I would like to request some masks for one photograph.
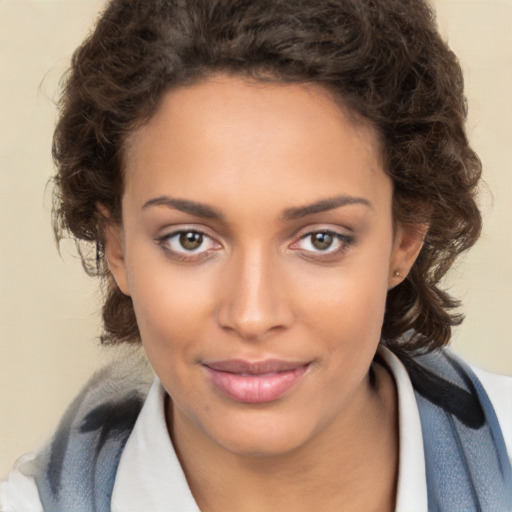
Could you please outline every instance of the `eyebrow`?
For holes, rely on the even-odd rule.
[[[161,196],[149,200],[143,205],[142,209],[144,210],[154,206],[164,206],[178,210],[195,216],[220,220],[225,217],[217,210],[207,205],[193,201],[182,199],[172,198],[168,196]]]
[[[298,207],[289,208],[284,211],[283,216],[284,220],[293,220],[338,208],[343,206],[357,204],[361,204],[373,209],[372,204],[367,199],[343,194],[335,197],[323,199],[310,204]]]
[[[367,199],[343,194],[335,197],[322,199],[307,205],[285,209],[282,215],[283,220],[293,220],[338,208],[346,205],[361,204],[372,208],[371,204]],[[172,198],[168,196],[160,196],[149,200],[142,205],[143,210],[156,206],[164,206],[178,210],[195,216],[218,220],[224,220],[224,216],[221,212],[214,208],[205,204],[189,200],[176,198]]]

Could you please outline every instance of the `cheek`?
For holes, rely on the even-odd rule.
[[[314,269],[296,276],[296,283],[303,282],[300,286],[304,290],[301,294],[313,309],[319,309],[336,316],[341,320],[356,322],[365,318],[382,317],[388,288],[390,251],[390,243],[389,248],[385,246],[374,250],[360,250],[349,255],[341,266],[326,271],[326,268]]]
[[[208,273],[169,263],[165,258],[153,258],[151,263],[144,266],[136,265],[136,261],[130,268],[138,270],[129,275],[131,295],[143,344],[147,352],[159,352],[164,351],[169,354],[192,350],[195,344],[201,338],[200,334],[209,324],[214,308],[211,298],[213,294],[209,291],[211,284]]]
[[[331,355],[343,353],[343,359],[354,362],[364,359],[372,358],[380,340],[386,302],[388,283],[390,244],[384,244],[373,251],[369,251],[363,256],[359,254],[352,260],[347,259],[343,267],[335,269],[331,272],[318,272],[303,276],[302,288],[308,291],[300,294],[304,299],[300,313],[310,330],[319,333]]]
[[[308,316],[310,334],[310,338],[318,340],[321,357],[319,361],[319,371],[323,378],[323,389],[325,400],[332,404],[333,411],[340,410],[336,408],[352,395],[367,375],[380,341],[386,298],[385,288],[378,291],[373,278],[368,276],[364,279],[339,279],[337,289],[316,297],[315,316]],[[315,401],[315,395],[310,398]]]
[[[328,339],[331,339],[334,347],[338,347],[341,340],[347,348],[360,348],[364,345],[376,345],[379,341],[384,316],[387,288],[377,283],[369,275],[357,280],[351,276],[345,279],[331,280],[328,288],[324,287],[321,293],[310,295],[311,312],[315,311],[313,315],[308,314],[312,326],[323,330]]]
[[[208,293],[197,293],[197,285],[191,285],[190,278],[185,281],[181,272],[170,272],[168,268],[159,270],[158,266],[154,265],[151,271],[147,271],[142,275],[132,277],[132,298],[144,350],[153,369],[165,388],[172,397],[173,401],[185,409],[191,404],[202,404],[201,387],[193,385],[196,381],[194,375],[197,370],[196,359],[206,332],[210,331],[211,305],[207,299]]]

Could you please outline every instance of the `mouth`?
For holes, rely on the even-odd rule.
[[[282,361],[274,359],[254,362],[239,360],[230,360],[202,363],[207,372],[214,387],[229,398],[238,402],[249,403],[262,403],[274,401],[280,398],[302,380],[309,367],[310,363]]]

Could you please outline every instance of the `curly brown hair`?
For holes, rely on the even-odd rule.
[[[77,242],[85,269],[92,275],[100,275],[106,284],[103,311],[105,343],[140,342],[131,299],[121,293],[109,272],[101,249],[104,225],[97,204],[105,205],[115,222],[121,222],[121,200],[123,192],[123,149],[130,134],[153,115],[164,93],[173,87],[196,82],[218,72],[241,75],[259,80],[316,83],[331,91],[343,104],[370,123],[380,135],[385,169],[394,182],[394,222],[429,224],[423,248],[405,281],[389,291],[382,333],[384,342],[398,350],[434,349],[449,342],[452,326],[461,323],[463,316],[455,310],[459,303],[438,285],[458,255],[473,245],[481,231],[481,217],[474,198],[481,171],[480,161],[468,143],[465,131],[466,111],[462,74],[458,61],[438,33],[433,12],[424,0],[171,0],[111,0],[100,17],[94,31],[75,52],[60,102],[60,117],[54,134],[53,153],[57,168],[53,218],[57,240],[69,233]],[[96,257],[84,249],[84,244],[98,247]]]

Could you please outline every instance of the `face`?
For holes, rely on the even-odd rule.
[[[419,245],[400,228],[392,230],[392,183],[382,168],[376,136],[372,129],[343,111],[321,88],[311,85],[250,83],[240,78],[219,76],[207,81],[168,92],[150,123],[134,133],[126,152],[126,183],[123,199],[123,225],[108,232],[106,251],[109,265],[122,291],[132,297],[144,349],[153,368],[172,400],[172,428],[176,435],[186,432],[188,437],[239,454],[276,454],[294,450],[345,424],[362,411],[370,393],[368,373],[380,338],[387,290],[396,283],[395,270],[405,275],[417,252]]]

